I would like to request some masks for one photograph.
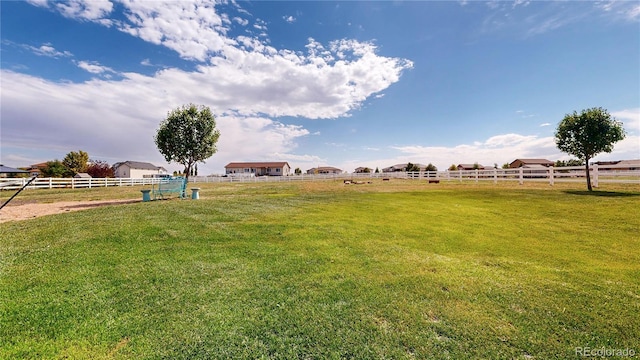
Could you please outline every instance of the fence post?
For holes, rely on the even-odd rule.
[[[497,168],[494,167],[494,184],[497,184],[498,183],[497,176]]]
[[[554,184],[554,168],[555,167],[551,166],[549,168],[549,181],[551,186],[555,185]]]
[[[477,184],[478,180],[478,176],[479,170],[477,169],[475,169],[475,181]]]
[[[598,164],[593,164],[593,168],[592,172],[593,178],[593,186],[597,188],[598,186]]]
[[[520,167],[519,170],[519,184],[522,185],[523,185],[523,167]]]
[[[52,189],[53,188],[53,184],[51,176],[49,179],[49,189]]]

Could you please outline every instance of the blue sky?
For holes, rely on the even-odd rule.
[[[92,159],[113,163],[127,160],[146,161],[180,171],[181,165],[166,164],[152,140],[158,126],[169,110],[190,103],[211,107],[221,134],[216,154],[198,167],[200,175],[223,173],[225,164],[236,161],[285,161],[304,170],[317,166],[335,166],[351,173],[357,167],[381,168],[400,163],[432,163],[442,170],[455,163],[501,164],[520,158],[569,159],[554,146],[553,131],[566,113],[602,106],[624,124],[628,137],[616,145],[613,153],[599,155],[596,160],[640,158],[640,3],[633,1],[568,2],[536,1],[347,1],[222,1],[65,1],[1,1],[1,134],[0,162],[8,166],[23,166],[64,157],[69,151],[86,150]]]

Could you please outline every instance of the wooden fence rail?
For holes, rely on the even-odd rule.
[[[527,168],[421,172],[362,173],[322,174],[303,174],[299,175],[246,177],[238,176],[197,176],[188,178],[190,183],[264,182],[309,181],[326,180],[403,179],[469,182],[491,181],[495,183],[507,181],[517,182],[521,185],[525,182],[545,182],[551,185],[562,182],[585,182],[586,171],[583,166],[571,167]],[[82,188],[108,187],[115,186],[132,186],[153,185],[162,179],[155,178],[37,178],[25,189]],[[599,183],[619,183],[640,184],[640,168],[630,168],[626,166],[613,165],[601,166],[594,165],[589,168],[593,187],[598,187]],[[30,179],[26,178],[0,178],[0,189],[14,190],[22,187]]]

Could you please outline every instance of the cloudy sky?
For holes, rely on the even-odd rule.
[[[554,146],[553,131],[566,113],[601,106],[623,122],[628,134],[612,153],[599,155],[596,160],[640,158],[640,4],[636,1],[499,1],[345,1],[181,1],[79,0],[63,1],[1,1],[1,103],[0,162],[8,166],[23,166],[64,157],[69,151],[86,150],[92,159],[113,163],[127,160],[146,161],[178,171],[182,166],[166,163],[153,142],[157,128],[170,110],[189,103],[210,106],[221,134],[216,155],[199,165],[200,175],[223,173],[226,163],[238,161],[285,161],[304,170],[317,166],[335,166],[351,173],[358,166],[381,168],[404,162],[432,163],[442,170],[455,163],[501,164],[520,158],[569,159]]]

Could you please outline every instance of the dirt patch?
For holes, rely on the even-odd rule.
[[[127,200],[111,200],[89,201],[73,201],[49,203],[26,203],[12,206],[8,205],[0,211],[0,223],[11,221],[16,221],[32,219],[42,216],[67,212],[83,210],[104,206],[126,204],[140,202],[140,200],[125,199]]]

